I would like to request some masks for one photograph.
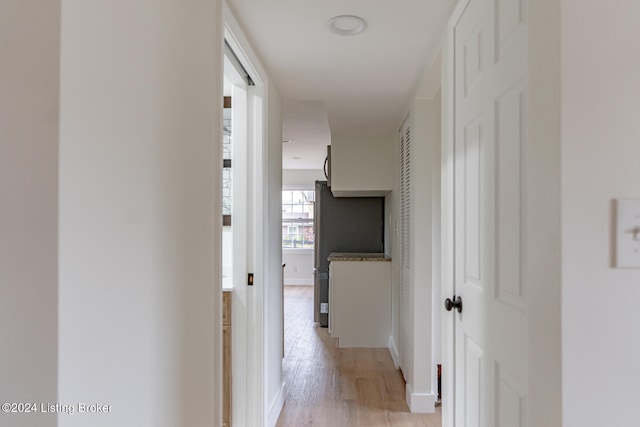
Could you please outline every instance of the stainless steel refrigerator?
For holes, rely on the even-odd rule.
[[[314,320],[324,327],[328,327],[329,293],[329,263],[327,259],[331,252],[384,253],[384,197],[334,197],[326,181],[316,181],[315,188],[314,232],[315,236],[314,303]]]

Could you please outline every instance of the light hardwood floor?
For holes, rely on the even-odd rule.
[[[313,286],[285,286],[285,344],[284,377],[287,388],[286,402],[277,424],[278,427],[316,426],[321,427],[361,426],[365,427],[406,426],[441,427],[441,416],[439,412],[432,414],[410,414],[405,401],[405,384],[400,371],[394,368],[388,349],[337,349],[326,328],[319,327],[313,323]]]

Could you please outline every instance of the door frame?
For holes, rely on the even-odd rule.
[[[454,207],[455,194],[454,190],[455,130],[455,37],[454,30],[471,0],[461,0],[457,5],[452,13],[445,30],[442,52],[442,107],[441,190],[441,268],[442,298],[450,298],[454,293],[455,263],[454,244],[455,240],[454,221]],[[455,425],[455,323],[455,317],[449,312],[442,310],[441,324],[442,332],[442,358],[443,362],[442,373],[442,427],[451,427]]]
[[[267,127],[268,85],[266,74],[243,31],[226,2],[223,2],[223,35],[255,84],[247,87],[247,169],[246,173],[247,193],[246,201],[247,243],[246,259],[247,273],[254,273],[254,286],[245,285],[243,290],[234,289],[233,293],[244,292],[246,310],[240,323],[243,327],[232,326],[232,340],[243,343],[245,353],[234,355],[232,368],[234,389],[233,410],[233,420],[239,424],[261,427],[270,424],[269,402],[266,402],[266,378],[270,364],[268,360],[266,331],[280,326],[270,324],[269,307],[266,306],[265,287],[269,285],[270,269],[267,260],[269,244],[275,237],[268,234],[267,220],[268,190],[268,131]]]

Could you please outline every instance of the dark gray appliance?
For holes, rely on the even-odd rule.
[[[327,304],[328,310],[329,294],[329,263],[327,259],[330,253],[335,252],[384,253],[384,197],[334,197],[326,181],[315,181],[315,200],[314,223],[315,242],[314,297],[314,320],[324,327],[328,327],[328,313],[321,313],[321,304]]]

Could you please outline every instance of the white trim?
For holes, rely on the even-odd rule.
[[[442,106],[441,129],[442,135],[441,164],[441,233],[441,296],[453,295],[454,291],[454,253],[453,214],[454,210],[453,188],[454,172],[453,168],[454,152],[453,148],[454,140],[454,82],[453,78],[454,66],[454,28],[468,4],[469,0],[462,0],[458,4],[448,22],[442,50]],[[455,423],[455,411],[454,374],[455,358],[454,337],[455,329],[453,316],[447,316],[447,311],[442,311],[441,322],[442,331],[441,338],[442,362],[442,427],[453,427]]]
[[[398,369],[400,368],[400,356],[396,345],[392,334],[390,337],[389,335],[389,342],[388,344],[391,355],[394,365],[395,368]]]
[[[268,413],[267,426],[270,427],[275,427],[285,402],[285,397],[286,383],[282,381],[281,387],[277,395],[270,406]]]
[[[282,186],[282,190],[285,191],[315,191],[315,186],[312,184],[283,184]]]
[[[282,251],[283,255],[313,255],[314,253],[314,249],[312,248],[283,248]]]
[[[243,31],[229,7],[226,1],[223,1],[223,8],[224,32],[224,37],[227,41],[234,52],[251,77],[257,87],[266,88],[266,74]]]
[[[314,279],[312,278],[307,279],[295,278],[286,278],[285,276],[284,281],[284,285],[287,286],[296,285],[313,286],[314,284]]]
[[[268,281],[270,267],[266,261],[269,250],[270,237],[268,233],[267,223],[268,181],[267,147],[268,141],[267,116],[268,96],[267,92],[268,84],[267,76],[240,25],[225,0],[223,7],[224,37],[256,85],[247,87],[249,120],[251,124],[248,134],[248,164],[250,169],[247,173],[249,196],[247,217],[249,242],[246,263],[247,272],[253,272],[255,286],[246,288],[246,325],[252,325],[244,330],[232,329],[234,336],[239,333],[246,339],[246,363],[234,363],[234,370],[240,369],[242,374],[233,378],[245,378],[247,383],[243,385],[245,395],[241,403],[234,399],[234,415],[236,411],[236,405],[243,405],[246,424],[258,427],[265,426],[268,420],[268,412],[266,398],[266,372],[272,364],[266,353],[265,331],[281,326],[269,323],[268,313],[270,309],[266,305],[264,288]]]
[[[411,384],[406,384],[406,401],[411,413],[435,413],[435,403],[437,399],[436,395],[432,393],[414,393],[413,389]]]

